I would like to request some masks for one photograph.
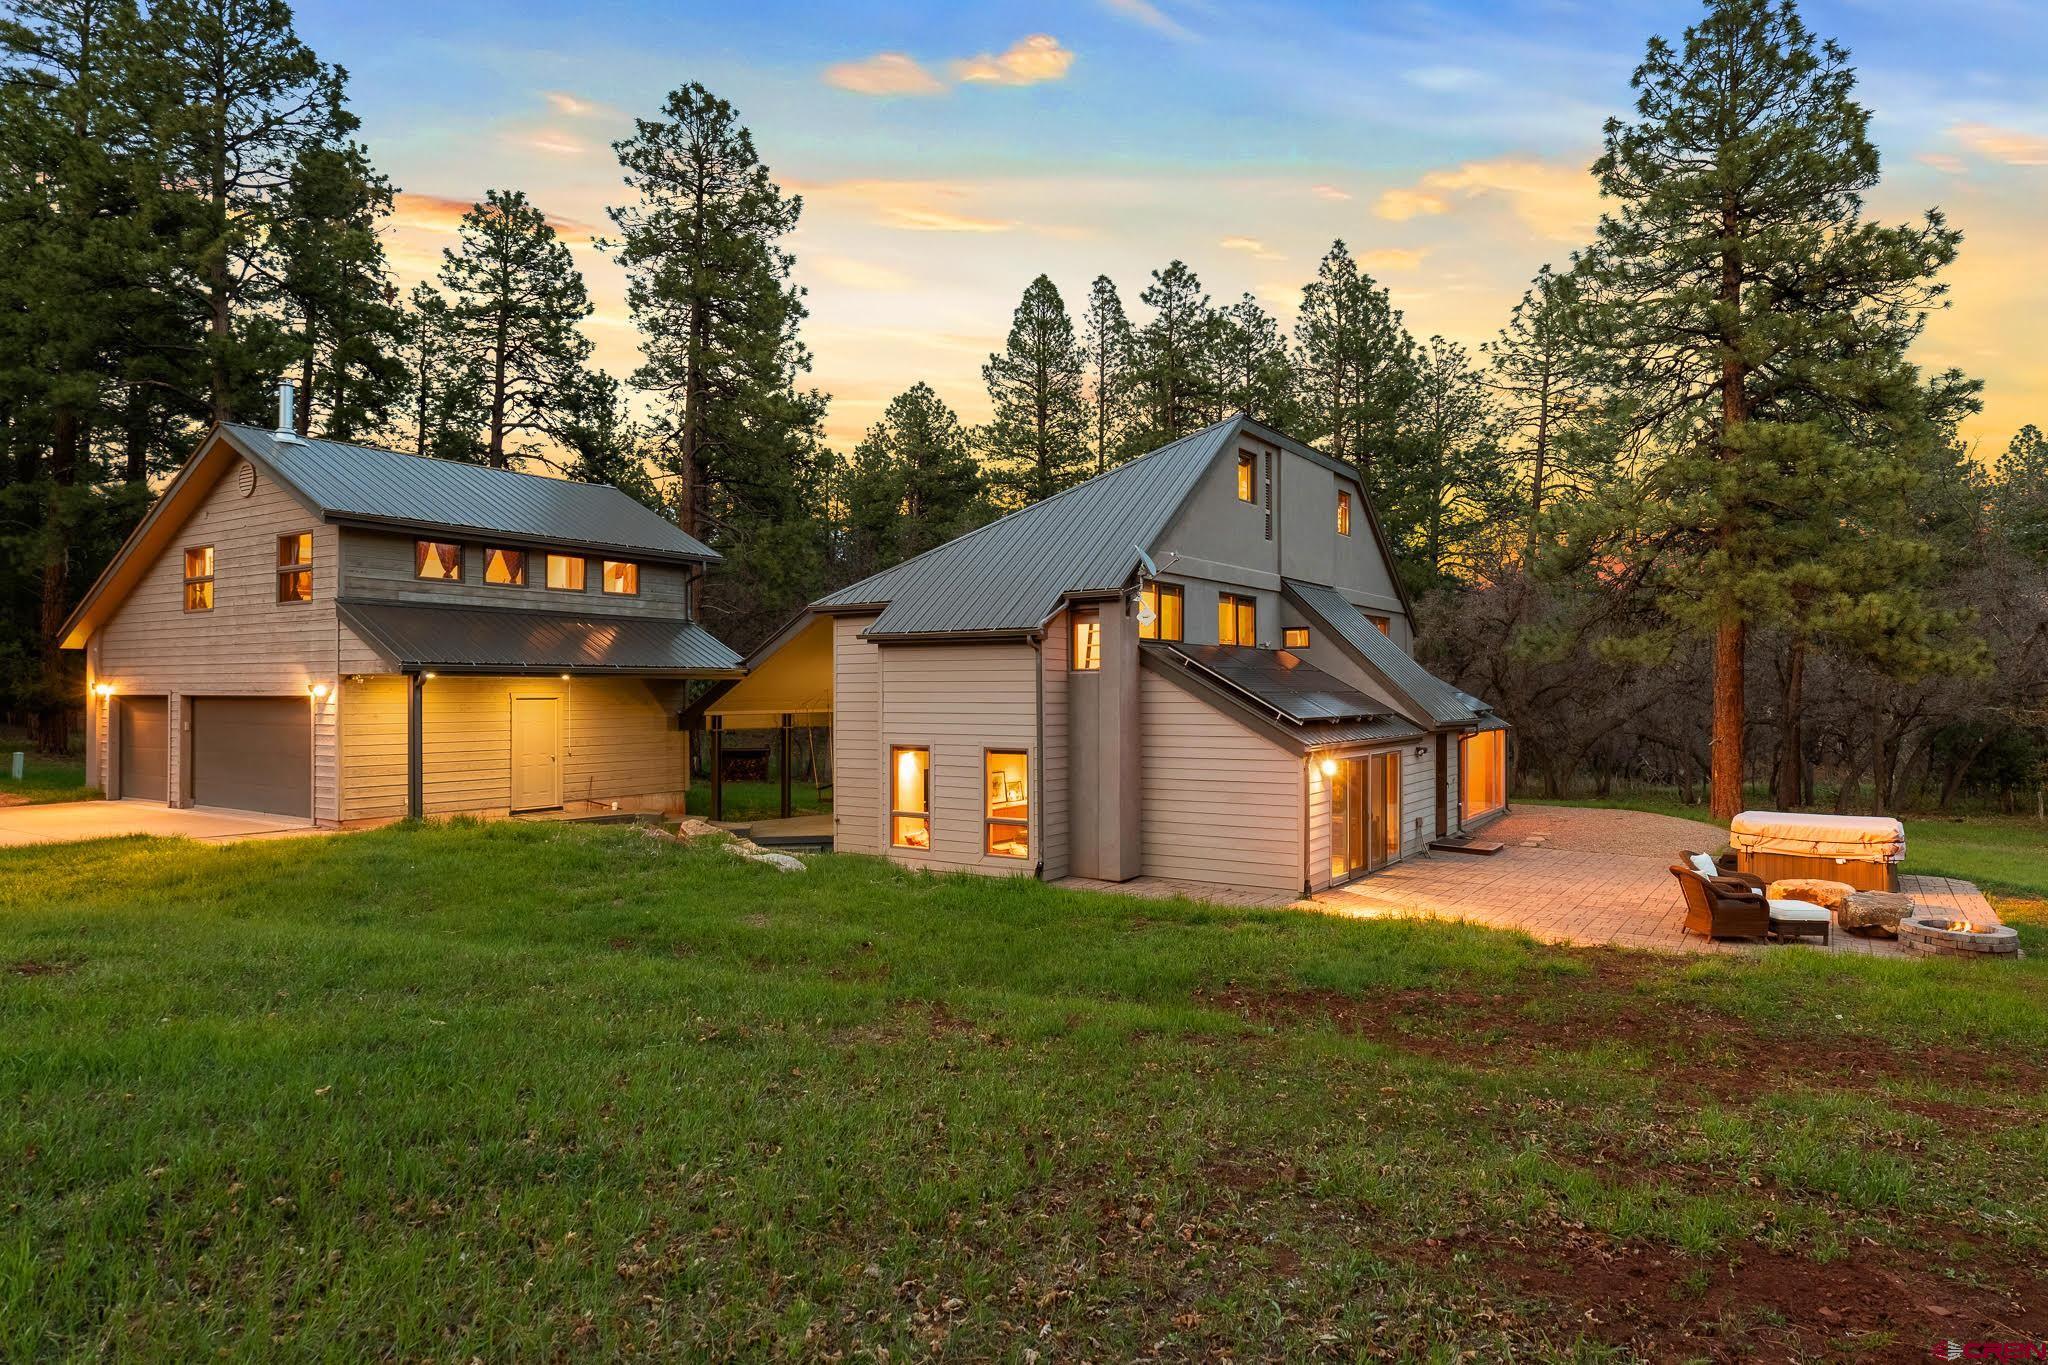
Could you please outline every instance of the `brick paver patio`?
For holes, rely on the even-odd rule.
[[[1714,942],[1682,932],[1684,913],[1681,891],[1668,870],[1681,847],[1715,852],[1726,843],[1715,828],[1696,821],[1636,811],[1536,806],[1520,808],[1485,830],[1485,837],[1508,846],[1491,857],[1441,853],[1411,860],[1296,904],[1303,908],[1353,917],[1418,916],[1457,919],[1525,932],[1541,940],[1580,945],[1604,945],[1668,951],[1761,951],[1764,945]],[[1974,884],[1948,878],[1902,876],[1900,889],[1922,905],[1936,905],[1979,923],[2000,922]],[[1893,940],[1860,938],[1837,930],[1827,950],[1903,956],[1905,951]],[[1815,939],[1800,945],[1821,948]]]

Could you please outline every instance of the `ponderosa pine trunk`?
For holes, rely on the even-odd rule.
[[[1796,640],[1791,644],[1779,722],[1780,750],[1774,786],[1774,802],[1780,810],[1791,810],[1802,802],[1804,784],[1803,721],[1803,679],[1806,649],[1804,642]]]

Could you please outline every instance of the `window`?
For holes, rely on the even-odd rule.
[[[215,568],[214,549],[211,545],[186,548],[183,555],[184,569],[183,603],[185,611],[208,611],[214,607],[214,576]]]
[[[1352,504],[1351,495],[1348,490],[1339,490],[1337,495],[1336,522],[1338,534],[1347,536],[1351,535],[1352,517]]]
[[[309,532],[279,537],[277,544],[277,580],[276,601],[281,602],[311,602],[313,593],[313,535]]]
[[[1255,502],[1256,497],[1255,485],[1256,481],[1254,456],[1247,453],[1240,453],[1238,457],[1236,479],[1237,496],[1240,501],[1250,503]]]
[[[1500,810],[1505,804],[1506,748],[1506,730],[1491,730],[1469,735],[1461,740],[1459,753],[1461,802],[1461,820],[1469,820]]]
[[[927,850],[931,847],[929,791],[930,758],[928,749],[921,747],[892,747],[891,752],[890,779],[890,838],[893,847]]]
[[[461,544],[456,543],[428,541],[416,541],[416,579],[459,582],[463,575],[463,557]]]
[[[510,586],[525,586],[527,580],[526,563],[526,552],[519,550],[491,547],[484,550],[485,558],[484,582],[491,585]]]
[[[638,567],[636,563],[616,561],[602,561],[601,574],[602,591],[608,594],[627,595],[637,595],[639,590],[638,581]]]
[[[1226,645],[1255,646],[1257,642],[1256,613],[1256,599],[1224,593],[1219,595],[1218,620],[1218,643]]]
[[[1070,668],[1074,671],[1098,671],[1101,666],[1101,625],[1098,611],[1091,609],[1073,612]]]
[[[1305,627],[1288,627],[1283,629],[1283,647],[1290,650],[1306,649],[1310,647],[1310,630]]]
[[[586,590],[586,562],[583,556],[552,554],[546,555],[546,586],[550,589],[581,592]]]
[[[1366,615],[1369,622],[1384,635],[1390,635],[1390,617],[1368,613]]]
[[[1140,620],[1138,634],[1140,639],[1154,640],[1181,641],[1184,637],[1184,592],[1180,585],[1147,584],[1141,591],[1141,602],[1152,614],[1154,619],[1148,623]]]
[[[985,850],[988,855],[1021,859],[1029,857],[1029,764],[1025,752],[985,752],[985,787],[986,799]]]

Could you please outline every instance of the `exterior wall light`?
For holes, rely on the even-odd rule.
[[[1320,769],[1325,776],[1334,776],[1339,768],[1336,759],[1327,757],[1321,760]]]
[[[421,675],[424,680],[433,680],[437,675],[432,672],[425,672]]]
[[[317,682],[309,685],[308,692],[313,701],[317,703],[325,699],[330,691],[329,685],[323,682]]]
[[[103,700],[114,694],[115,688],[111,683],[100,682],[95,684],[92,689],[95,696]]]

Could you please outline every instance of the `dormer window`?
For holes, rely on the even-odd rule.
[[[416,540],[416,578],[421,580],[442,581],[460,581],[463,576],[462,547],[459,543]]]
[[[546,587],[556,590],[581,592],[586,590],[586,562],[583,556],[550,553],[546,557]]]
[[[484,582],[489,585],[506,586],[525,586],[527,579],[525,551],[495,547],[486,547],[485,552]]]
[[[1339,490],[1337,494],[1336,517],[1337,532],[1341,535],[1350,536],[1352,526],[1352,499],[1349,490]]]
[[[1236,481],[1237,498],[1242,502],[1251,503],[1256,502],[1256,472],[1254,456],[1248,453],[1240,453],[1237,458]]]
[[[603,561],[601,579],[603,592],[607,594],[624,595],[637,595],[639,591],[638,568],[636,563],[617,561]]]

